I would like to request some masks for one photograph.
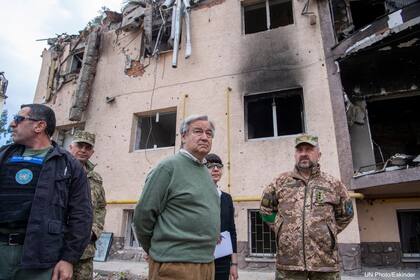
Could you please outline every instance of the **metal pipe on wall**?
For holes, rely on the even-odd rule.
[[[227,124],[227,153],[228,151],[227,160],[227,164],[228,188],[228,192],[230,195],[231,191],[231,138],[230,131],[231,133],[230,120],[230,94],[232,90],[229,86],[225,91],[227,100],[226,103],[226,112],[227,120],[226,118]]]
[[[191,41],[191,28],[190,17],[191,9],[189,1],[191,0],[183,0],[184,5],[185,7],[184,12],[186,27],[186,43],[185,58],[188,59],[191,55],[192,50]]]
[[[257,202],[261,200],[261,196],[257,195],[255,196],[233,196],[233,198],[232,198],[234,202]],[[117,204],[135,204],[139,201],[135,200],[111,200],[106,202],[108,205]],[[350,192],[349,195],[352,198],[360,199],[360,200],[364,199],[364,195],[362,193],[358,193]],[[418,202],[418,198],[401,198],[399,199],[388,199],[386,200],[395,201],[399,201],[407,199],[411,199]]]
[[[174,8],[176,9],[176,13],[175,32],[173,48],[173,52],[172,67],[175,68],[177,67],[178,60],[179,46],[181,30],[181,24],[182,22],[181,13],[183,6],[183,1],[181,0],[176,0]]]

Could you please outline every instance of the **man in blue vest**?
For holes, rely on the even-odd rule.
[[[92,212],[90,191],[85,171],[79,162],[63,149],[50,139],[55,129],[55,114],[48,106],[37,104],[21,105],[21,109],[10,124],[14,143],[0,148],[0,279],[63,280],[71,280],[73,271],[73,264],[79,260],[90,239],[92,220]]]

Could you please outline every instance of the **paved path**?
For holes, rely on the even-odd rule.
[[[368,268],[360,275],[353,276],[343,275],[341,280],[380,280],[384,279],[389,280],[420,280],[420,269],[388,269]],[[128,272],[134,275],[145,277],[147,276],[148,267],[146,262],[118,261],[109,261],[107,262],[94,262],[94,270],[100,272]],[[274,272],[254,271],[239,270],[239,280],[274,280]]]

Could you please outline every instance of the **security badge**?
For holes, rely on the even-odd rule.
[[[16,182],[22,185],[25,185],[32,181],[33,177],[33,174],[31,170],[25,168],[20,170],[16,173],[15,178]]]

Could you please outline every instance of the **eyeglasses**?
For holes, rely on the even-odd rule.
[[[223,168],[223,164],[219,163],[207,163],[206,166],[208,169],[213,169],[211,168],[217,167],[219,169]]]
[[[13,118],[13,120],[16,124],[17,125],[23,121],[27,119],[27,120],[38,121],[40,120],[36,119],[35,119],[28,116],[14,115]]]

